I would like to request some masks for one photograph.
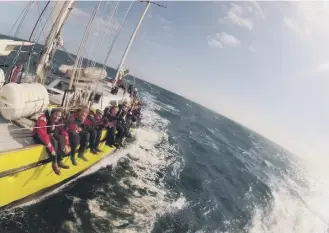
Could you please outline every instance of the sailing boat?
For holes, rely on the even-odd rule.
[[[97,155],[92,155],[88,150],[85,154],[89,161],[78,160],[78,166],[71,166],[70,169],[62,170],[60,176],[55,175],[51,167],[51,161],[44,146],[40,145],[32,145],[20,147],[16,144],[8,144],[5,152],[0,152],[0,186],[3,191],[0,194],[0,209],[11,207],[36,197],[75,178],[95,164],[109,155],[114,152],[113,148],[107,146],[102,141],[99,148],[103,151]],[[64,3],[49,34],[39,61],[36,74],[38,82],[34,83],[12,83],[4,85],[0,91],[0,111],[5,120],[0,121],[0,132],[6,134],[1,138],[9,137],[12,132],[20,129],[8,130],[14,126],[9,122],[12,121],[28,130],[34,127],[28,118],[34,114],[44,110],[49,106],[49,97],[48,92],[43,83],[47,75],[46,69],[49,67],[49,55],[53,48],[54,42],[58,37],[59,33],[69,14],[73,5],[74,0],[64,2]],[[116,78],[118,77],[125,58],[140,25],[149,7],[151,2],[148,2],[144,11],[129,42],[119,67]],[[15,43],[10,41],[5,42],[0,40],[0,43],[7,43],[4,50],[0,52],[1,53],[7,52],[11,49],[10,44]],[[76,67],[68,85],[72,86]],[[69,164],[69,157],[63,159],[64,164]],[[105,138],[106,132],[102,132],[101,141]],[[19,42],[18,44],[22,45],[27,42]]]

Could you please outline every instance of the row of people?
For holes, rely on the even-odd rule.
[[[89,146],[90,152],[96,155],[101,151],[99,147],[102,131],[107,129],[106,142],[107,146],[119,148],[123,146],[122,141],[124,137],[131,137],[129,130],[132,122],[140,121],[141,102],[134,103],[129,106],[126,101],[122,105],[109,107],[104,110],[104,114],[101,110],[91,110],[87,107],[82,107],[64,117],[62,110],[58,108],[46,112],[37,119],[36,126],[33,130],[33,138],[36,144],[44,144],[52,161],[52,168],[57,175],[60,175],[60,168],[69,169],[69,166],[63,163],[63,157],[69,154],[73,166],[77,166],[76,153],[78,153],[78,157],[85,161],[89,161],[85,156],[85,151]]]

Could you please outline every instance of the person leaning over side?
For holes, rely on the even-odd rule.
[[[90,139],[90,134],[86,129],[86,120],[89,113],[89,111],[88,107],[84,106],[81,109],[71,116],[70,123],[68,127],[70,144],[71,148],[71,152],[70,157],[73,165],[76,166],[77,164],[75,157],[77,147],[80,143],[80,145],[78,153],[78,157],[85,161],[88,161],[86,157],[84,155],[86,149],[87,149]]]
[[[99,143],[100,145],[100,140],[102,132],[102,113],[99,111],[101,110],[91,110],[86,120],[85,121],[86,129],[90,134],[90,152],[94,154],[96,154],[99,152],[101,152],[102,151],[98,149]]]
[[[62,120],[62,111],[59,109],[53,109],[50,113],[47,111],[37,119],[36,128],[34,128],[32,133],[35,143],[45,145],[48,152],[52,160],[52,168],[56,175],[60,175],[59,167],[65,169],[69,169],[69,166],[65,165],[62,161],[64,155],[69,153],[70,149],[69,148],[69,140],[67,131],[65,129],[64,124]]]
[[[106,126],[107,132],[106,141],[106,145],[110,147],[114,147],[114,146],[118,148],[120,147],[117,142],[123,135],[123,131],[121,128],[117,128],[117,122],[119,119],[117,116],[118,111],[118,107],[116,106],[111,106],[106,113],[106,116],[104,113],[104,119],[107,121]],[[115,132],[118,131],[116,136]]]

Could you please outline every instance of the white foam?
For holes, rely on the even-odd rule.
[[[155,111],[165,108],[175,112],[174,109],[166,105],[160,104],[156,101],[154,96],[147,93],[143,93],[142,98],[146,106],[142,113],[143,117],[141,128],[137,130],[137,140],[125,148],[121,149],[114,154],[104,159],[100,162],[92,167],[75,179],[37,199],[24,204],[20,207],[33,204],[43,200],[48,197],[61,191],[61,190],[82,177],[89,175],[108,165],[112,165],[114,171],[120,159],[127,158],[130,160],[129,165],[137,175],[135,178],[130,176],[121,178],[119,184],[123,188],[129,189],[132,186],[139,188],[129,198],[129,205],[120,208],[120,212],[124,212],[133,215],[133,223],[129,224],[126,220],[111,216],[106,210],[102,209],[102,202],[110,202],[97,197],[96,199],[87,201],[88,208],[93,218],[108,219],[108,224],[115,228],[124,224],[129,225],[123,229],[114,229],[113,232],[135,232],[142,228],[144,232],[150,232],[157,218],[165,213],[179,210],[187,206],[186,199],[182,196],[175,198],[171,195],[171,191],[167,190],[163,179],[166,174],[162,174],[161,170],[171,166],[172,175],[178,179],[180,171],[183,169],[184,161],[176,156],[178,150],[177,146],[169,144],[168,140],[167,127],[170,122],[162,118]],[[73,204],[68,211],[74,216],[74,221],[65,221],[62,226],[63,229],[72,232],[76,232],[82,225],[78,210],[80,203],[80,198],[65,196],[73,199]],[[13,216],[17,213],[25,213],[20,211],[25,209],[12,210]],[[146,193],[141,194],[138,190],[146,190]],[[163,177],[158,177],[160,172]]]
[[[161,110],[163,106],[156,103],[154,96],[146,93],[143,100],[148,107],[143,112],[143,121],[144,127],[140,129],[139,136],[133,147],[123,153],[128,152],[132,161],[130,165],[137,176],[135,177],[126,177],[121,180],[121,185],[129,181],[130,186],[135,187],[140,190],[146,190],[147,194],[140,195],[140,193],[135,191],[134,195],[129,197],[129,206],[127,207],[133,215],[133,224],[144,232],[149,232],[153,229],[153,225],[159,215],[176,211],[184,207],[186,202],[184,197],[174,198],[170,198],[170,191],[166,189],[163,178],[159,178],[158,173],[169,165],[173,167],[173,174],[179,173],[183,165],[182,161],[177,161],[175,156],[171,153],[178,153],[168,141],[168,136],[166,132],[166,126],[170,123],[161,117],[153,110]],[[136,232],[136,227],[121,229],[113,232]],[[157,148],[153,146],[158,145]],[[157,185],[155,181],[158,181]]]
[[[114,227],[113,232],[135,232],[140,231],[137,229],[143,229],[143,232],[151,232],[153,225],[158,217],[168,212],[172,213],[186,207],[187,205],[185,198],[181,196],[177,198],[173,198],[169,190],[167,190],[163,181],[163,177],[159,177],[158,173],[168,166],[172,166],[172,175],[177,178],[183,166],[183,161],[177,159],[172,153],[177,153],[177,148],[169,144],[166,129],[169,122],[158,115],[154,110],[161,110],[163,107],[156,103],[155,97],[147,93],[143,93],[144,101],[147,106],[143,111],[143,115],[142,126],[139,130],[137,140],[131,145],[126,148],[119,150],[116,154],[117,160],[111,162],[115,170],[117,164],[120,158],[125,157],[130,159],[129,165],[137,176],[133,176],[121,177],[119,182],[120,188],[128,190],[132,187],[136,189],[133,194],[127,196],[129,204],[120,207],[119,211],[131,215],[133,220],[119,219],[110,215],[100,208],[102,202],[107,202],[110,200],[97,199],[88,203],[89,209],[95,218],[108,218],[108,224]],[[104,161],[91,169],[83,175],[97,171],[100,167],[109,165],[106,158]],[[123,230],[120,226],[127,224]],[[142,194],[138,190],[144,190]],[[113,184],[106,184],[110,186]]]
[[[88,207],[91,213],[97,217],[101,218],[105,218],[107,216],[107,212],[103,210],[101,210],[99,201],[95,199],[93,200],[88,200]]]
[[[249,231],[251,233],[269,232],[296,233],[320,233],[328,231],[329,223],[329,212],[328,208],[329,200],[328,169],[321,170],[321,172],[313,167],[312,161],[304,158],[295,157],[291,157],[289,162],[292,162],[292,168],[282,171],[283,178],[276,177],[272,177],[270,185],[273,197],[273,201],[267,209],[256,208]],[[284,156],[277,153],[278,159]]]

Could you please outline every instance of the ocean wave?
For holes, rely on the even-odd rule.
[[[167,189],[164,179],[168,174],[164,171],[171,167],[172,171],[171,174],[179,178],[178,174],[183,165],[182,161],[176,159],[175,154],[178,150],[177,146],[169,143],[166,128],[169,122],[158,115],[154,110],[162,108],[154,102],[154,96],[145,93],[142,97],[144,102],[146,102],[148,107],[143,112],[143,126],[138,133],[139,136],[136,142],[129,148],[120,151],[124,159],[119,160],[116,166],[112,168],[111,176],[115,176],[115,183],[109,183],[107,189],[108,191],[112,190],[112,195],[99,196],[97,201],[89,202],[89,209],[93,214],[94,218],[93,222],[104,221],[104,215],[107,220],[105,224],[114,232],[135,232],[139,231],[146,232],[150,232],[158,216],[178,210],[185,205],[185,198],[181,196],[177,197],[176,193],[173,193]],[[120,193],[124,196],[125,201],[120,204],[116,202],[118,189],[121,189]],[[108,205],[108,199],[112,200],[111,206]],[[112,209],[112,210],[110,214],[104,210]],[[116,205],[116,210],[112,207]],[[100,206],[104,205],[103,210]]]
[[[166,213],[172,213],[183,208],[187,204],[184,196],[169,189],[166,184],[167,175],[173,179],[179,179],[179,175],[184,166],[184,162],[181,157],[176,157],[179,149],[174,139],[167,133],[167,127],[170,122],[159,115],[156,111],[165,108],[175,111],[167,106],[158,104],[153,95],[144,92],[142,98],[146,105],[142,112],[143,117],[136,142],[110,156],[91,168],[76,179],[44,196],[0,215],[1,219],[7,221],[11,219],[20,221],[26,217],[25,226],[33,228],[28,221],[31,204],[47,205],[52,196],[60,195],[65,197],[67,202],[71,203],[69,209],[70,218],[63,221],[60,227],[63,232],[102,232],[109,228],[114,232],[150,232],[157,218]],[[98,179],[97,185],[90,184],[83,189],[83,182]],[[64,187],[69,187],[63,194],[62,191]],[[43,216],[35,216],[36,220]],[[79,192],[73,191],[78,188]],[[69,185],[74,182],[73,186]]]

